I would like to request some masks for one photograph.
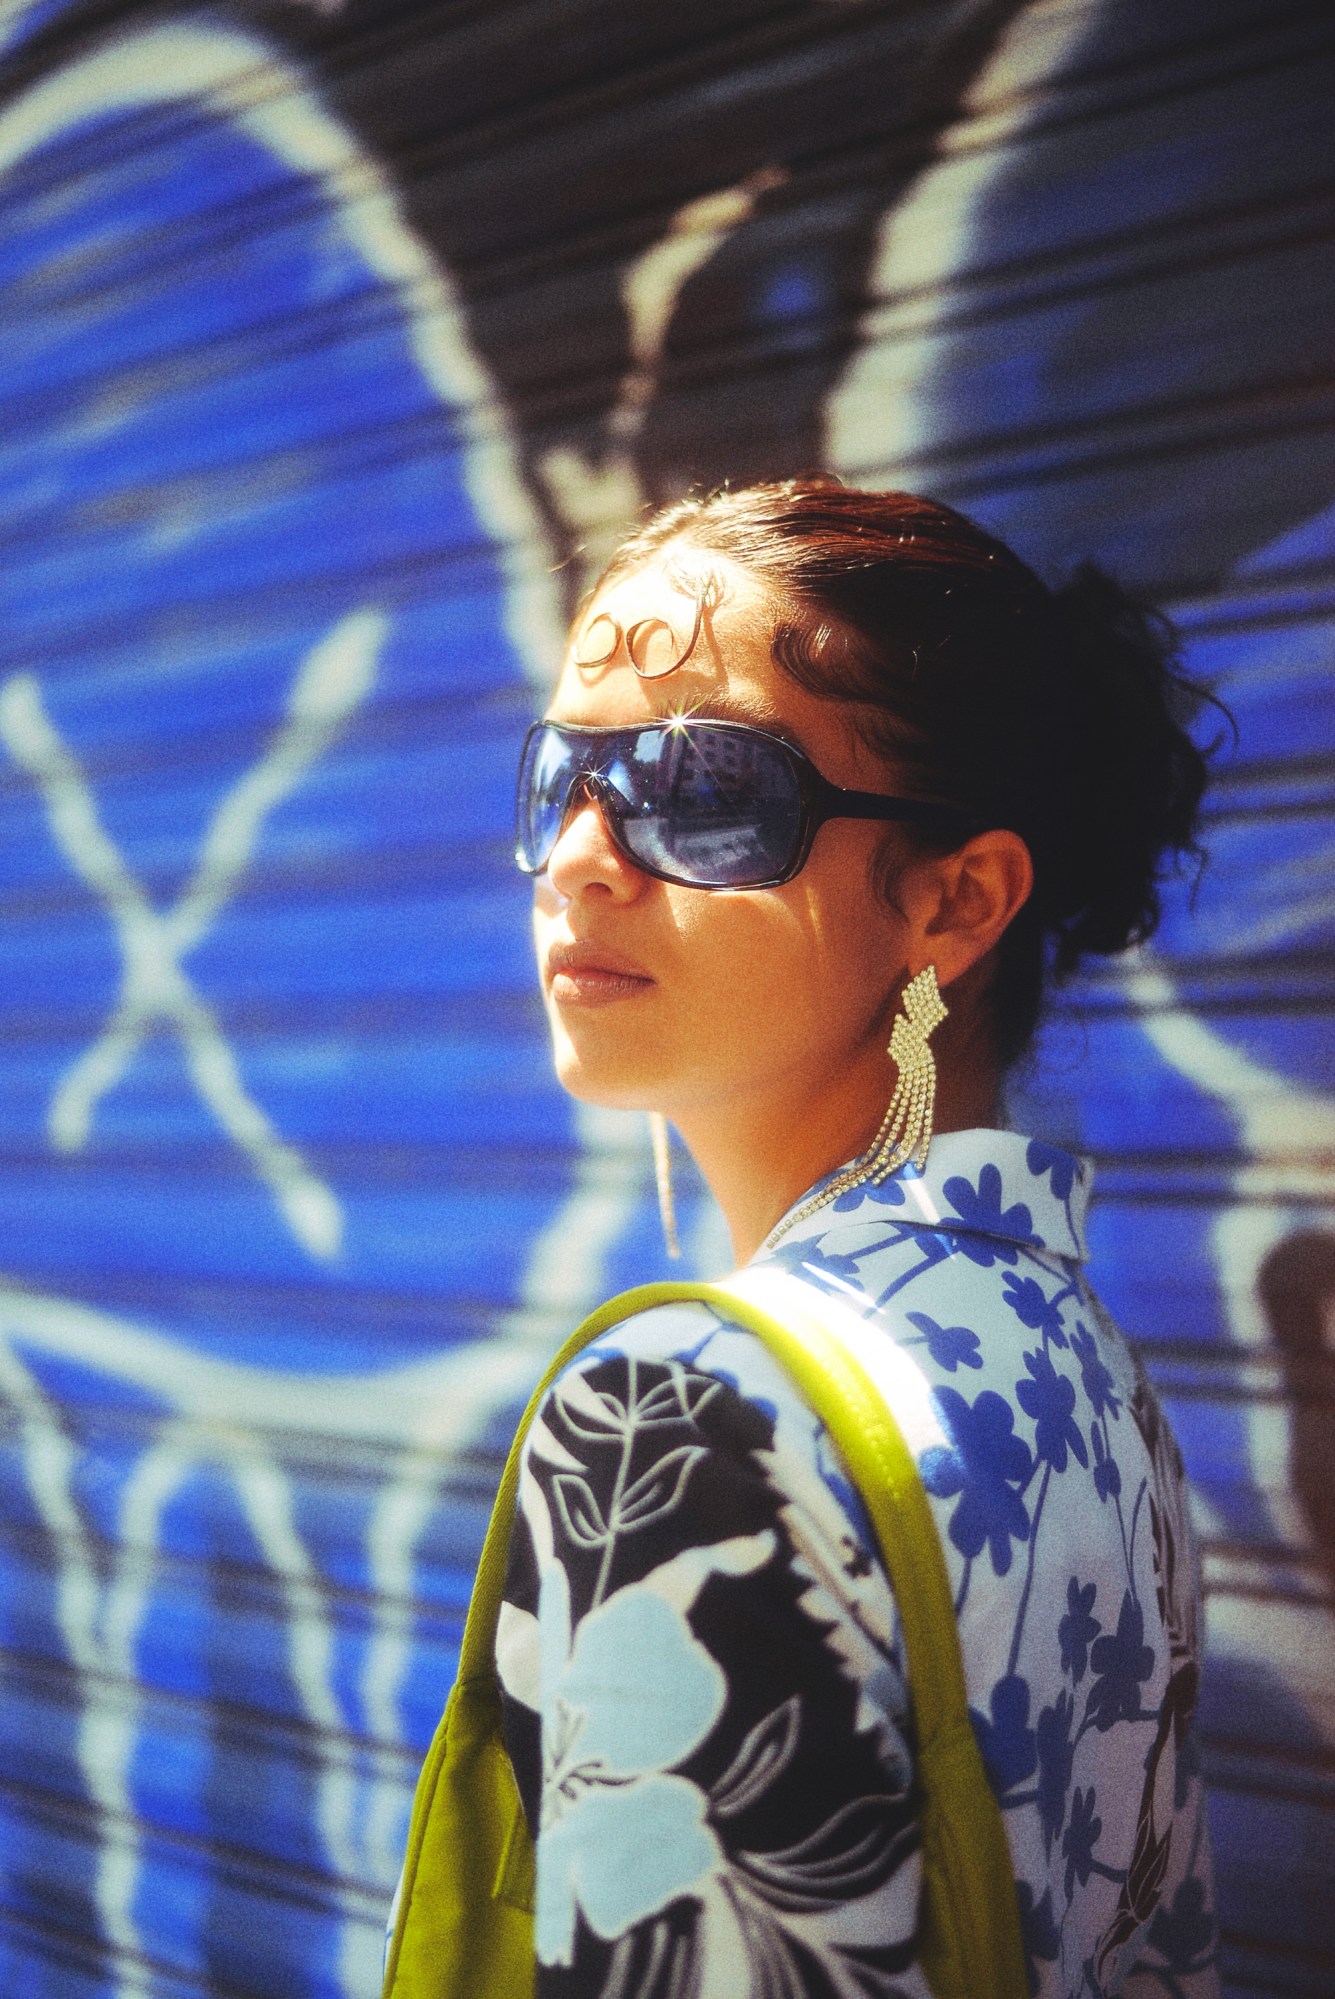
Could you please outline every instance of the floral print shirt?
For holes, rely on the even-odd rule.
[[[553,1386],[529,1435],[497,1649],[508,1745],[537,1846],[538,1999],[927,1999],[916,1930],[921,1880],[912,1713],[892,1593],[862,1506],[821,1425],[759,1340],[702,1304],[661,1306],[606,1333]],[[1125,1994],[1214,1999],[1218,1989],[1209,1842],[1191,1732],[1199,1663],[1197,1579],[1179,1455],[1144,1376],[1083,1275],[1087,1167],[1060,1150],[1004,1132],[972,1131],[937,1137],[926,1168],[835,1198],[763,1248],[757,1257],[857,1308],[920,1369],[938,1426],[918,1457],[952,1579],[973,1722],[1013,1855],[1031,1993],[1049,1999]]]

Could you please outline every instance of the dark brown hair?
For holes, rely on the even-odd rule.
[[[1208,766],[1186,727],[1208,694],[1181,671],[1172,626],[1090,563],[1051,590],[1003,544],[948,507],[903,493],[853,491],[828,478],[803,478],[687,499],[666,508],[621,545],[604,576],[620,575],[676,543],[730,558],[777,588],[783,608],[773,647],[777,665],[816,696],[855,703],[859,730],[871,747],[894,761],[900,781],[916,794],[957,803],[984,824],[1012,829],[1027,842],[1034,865],[1034,892],[1001,941],[992,998],[997,1055],[1007,1065],[1028,1046],[1040,1010],[1046,972],[1066,976],[1088,953],[1113,953],[1152,934],[1160,916],[1160,885],[1172,858],[1200,858],[1195,826]]]

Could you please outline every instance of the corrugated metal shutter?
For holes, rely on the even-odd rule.
[[[914,484],[978,513],[1049,570],[1091,553],[1167,600],[1239,719],[1194,916],[1176,886],[1155,948],[1063,1001],[1013,1111],[1098,1153],[1103,1287],[1165,1386],[1202,1500],[1214,1657],[1204,1702],[1232,1991],[1319,1994],[1333,1987],[1335,1517],[1329,1487],[1335,1140],[1328,1038],[1334,737],[1326,648],[1335,610],[1332,350],[1335,32],[1328,8],[1246,0],[954,0],[954,4],[752,0],[136,7],[20,0],[0,10],[0,481],[0,966],[0,1480],[0,1989],[27,1994],[370,1994],[416,1757],[439,1708],[508,1414],[546,1349],[587,1300],[658,1265],[646,1150],[634,1121],[573,1112],[551,1085],[508,844],[512,759],[581,570],[639,504],[705,481],[832,464],[854,479]],[[709,1205],[687,1199],[696,1260],[723,1255]]]

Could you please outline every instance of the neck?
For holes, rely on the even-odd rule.
[[[895,1067],[886,1056],[878,1082],[872,1083],[862,1070],[798,1098],[787,1092],[779,1102],[729,1102],[669,1113],[725,1216],[737,1264],[747,1263],[783,1215],[810,1186],[864,1150],[871,1143],[894,1087]],[[980,1041],[969,1020],[952,1016],[932,1039],[938,1078],[933,1127],[939,1133],[995,1124],[997,1116],[999,1076],[994,1062],[979,1058]]]

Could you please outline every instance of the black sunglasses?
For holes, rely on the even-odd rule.
[[[802,750],[764,730],[739,722],[676,719],[601,729],[539,721],[524,742],[518,781],[516,859],[523,872],[536,875],[546,868],[574,798],[586,796],[598,802],[614,845],[641,871],[672,884],[717,890],[774,887],[796,876],[808,857],[816,832],[827,819],[842,817],[905,823],[963,834],[978,821],[948,805],[839,788],[826,780]]]

